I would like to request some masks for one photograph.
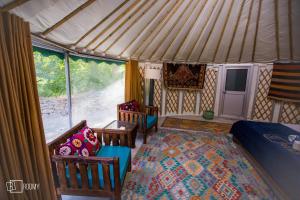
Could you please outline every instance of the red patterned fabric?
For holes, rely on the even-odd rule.
[[[96,133],[93,132],[90,128],[86,126],[77,133],[72,135],[71,137],[67,139],[66,143],[60,145],[57,150],[57,154],[62,155],[70,155],[89,156],[94,156],[99,149],[100,147],[100,142],[98,141]]]
[[[132,100],[132,101],[127,102],[120,105],[120,110],[134,111],[137,112],[139,111],[139,105],[137,101],[136,100]]]

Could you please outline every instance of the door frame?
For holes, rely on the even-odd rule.
[[[247,114],[249,107],[250,98],[251,82],[253,74],[253,64],[224,64],[223,66],[222,64],[221,77],[220,92],[219,111],[218,115],[225,118],[238,119],[245,119],[247,118]],[[243,103],[243,113],[241,117],[236,116],[228,115],[223,114],[224,102],[224,96],[226,80],[227,69],[248,69],[246,85],[245,94],[245,100]]]

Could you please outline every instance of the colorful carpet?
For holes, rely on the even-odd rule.
[[[228,200],[249,199],[277,199],[273,192],[260,177],[256,171],[236,147],[229,136],[220,135],[205,133],[186,133],[181,131],[171,130],[160,130],[152,135],[147,144],[141,146],[132,162],[132,171],[127,174],[122,193],[122,199],[191,199],[195,200],[200,199],[207,199],[211,200],[224,199]]]
[[[166,118],[161,126],[163,128],[169,128],[185,130],[200,131],[215,133],[219,134],[220,133],[229,133],[232,124],[215,122],[205,121],[195,120],[183,119],[168,117],[166,117]]]

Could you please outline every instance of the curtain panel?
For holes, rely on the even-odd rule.
[[[142,99],[141,90],[141,85],[139,77],[139,74],[138,61],[132,60],[130,60],[126,63],[125,68],[125,99],[126,103],[127,101],[136,100],[141,106],[143,101]]]
[[[29,24],[25,22],[20,18],[7,13],[0,13],[0,114],[0,154],[1,160],[0,171],[1,183],[0,187],[1,199],[41,199],[48,200],[56,198],[55,193],[53,180],[50,166],[49,155],[45,139],[41,116],[34,65]],[[24,188],[23,192],[19,194],[14,194],[7,191],[6,183],[12,180],[21,180],[25,183],[30,183],[39,184],[36,190],[27,190]]]

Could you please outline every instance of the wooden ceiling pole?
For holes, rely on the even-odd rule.
[[[241,7],[239,11],[237,21],[236,21],[232,37],[231,38],[229,46],[227,52],[225,60],[226,63],[228,61],[229,55],[230,54],[234,39],[236,35],[238,24],[239,26],[240,19],[245,6],[245,1],[247,0],[243,0]]]
[[[96,1],[94,0],[89,0],[87,1],[70,13],[62,19],[52,26],[45,30],[42,34],[43,36],[44,34],[44,36],[48,34],[60,26],[74,16],[84,9]]]
[[[143,7],[150,1],[144,1],[139,7],[134,10],[132,14],[128,17],[120,24],[107,36],[101,41],[93,48],[94,51],[101,45],[103,44],[112,36],[120,29],[131,19],[138,13],[139,13],[142,8],[143,10]]]
[[[27,0],[16,0],[7,4],[2,7],[0,7],[0,12],[6,12],[11,10],[15,8],[20,6],[25,3],[29,1]]]
[[[291,6],[292,0],[288,0],[288,17],[289,33],[289,41],[290,55],[290,59],[292,60],[294,59],[293,52],[293,35],[292,20],[292,4]]]
[[[218,1],[216,0],[210,12],[208,17],[203,26],[203,27],[196,38],[198,38],[192,47],[188,52],[186,60],[187,62],[190,58],[190,57],[196,46],[196,45],[201,38],[201,36],[211,17],[213,13],[214,12]]]
[[[257,36],[259,27],[259,24],[261,12],[261,8],[262,0],[259,0],[258,12],[256,22],[255,35],[253,43],[252,56],[252,62],[254,62],[256,47]]]
[[[197,21],[201,15],[203,10],[204,10],[204,8],[206,5],[208,1],[209,0],[205,0],[205,1],[201,8],[196,15],[197,15],[197,16],[192,24],[189,29],[183,40],[182,40],[176,50],[174,55],[173,56],[171,60],[174,60],[176,57],[179,51],[182,46],[186,41],[186,40],[191,32],[192,32],[192,30],[195,26]]]
[[[225,0],[223,0],[219,10],[215,19],[213,23],[212,27],[209,31],[209,34],[204,44],[203,48],[202,48],[198,58],[197,61],[199,62],[200,59],[204,50],[205,49],[208,42],[210,38],[212,31],[213,31],[217,21],[219,18],[220,14],[222,11],[222,10],[224,7]]]
[[[222,29],[221,34],[218,40],[216,49],[215,50],[213,57],[213,63],[215,60],[216,56],[219,49],[220,44],[222,40],[224,33],[225,30],[228,22],[229,17],[230,17],[234,2],[233,4],[233,1],[230,2],[230,7],[228,12],[227,13],[226,17],[225,22],[223,25]]]
[[[163,60],[162,59],[168,51],[175,41],[178,41],[176,40],[178,36],[184,29],[184,28],[188,22],[189,19],[194,15],[193,13],[195,10],[199,5],[201,1],[200,1],[191,9],[193,10],[189,12],[191,13],[185,17],[184,22],[181,29],[178,31],[177,32],[175,35],[175,36],[168,47],[165,50],[162,55],[159,59],[159,60]],[[190,27],[189,30],[190,32]],[[177,24],[178,26],[178,23]]]
[[[280,50],[279,41],[280,43],[279,38],[279,26],[278,11],[278,0],[274,0],[274,9],[275,25],[275,33],[276,41],[275,39],[276,43],[276,50],[277,60],[280,60]]]
[[[191,6],[192,4],[192,0],[190,0],[187,4],[184,9],[176,19],[175,21],[169,30],[164,36],[161,40],[160,38],[157,48],[154,49],[151,54],[149,58],[150,58],[151,61],[151,59],[155,53],[162,45],[165,40],[169,35],[169,33],[172,33],[174,29],[178,24],[178,23],[182,17]],[[196,7],[195,5],[194,9]],[[179,32],[178,30],[177,34]],[[186,21],[186,18],[185,19]]]
[[[112,11],[99,22],[89,30],[82,36],[73,44],[75,46],[85,38],[92,32],[107,20],[115,13],[128,3],[131,0],[126,0],[122,3]]]
[[[158,25],[160,26],[155,27],[155,29],[151,32],[150,36],[152,37],[145,38],[147,39],[142,43],[140,47],[145,46],[144,47],[141,52],[138,56],[138,60],[140,57],[151,43],[152,43],[155,37],[157,37],[164,27],[165,25],[168,21],[176,12],[181,5],[182,5],[183,1],[183,0],[179,1],[175,4],[175,7],[173,7],[172,12],[169,13],[167,17],[162,21],[164,22]],[[157,34],[156,35],[152,34],[155,33],[156,30],[158,30]],[[135,50],[139,50],[139,48]],[[136,52],[133,53],[133,54],[134,55]],[[148,44],[146,45],[143,44]]]
[[[146,7],[142,13],[140,13],[140,15],[135,18],[135,20],[130,23],[131,24],[127,26],[125,30],[123,30],[123,32],[108,46],[104,51],[105,54],[117,41],[119,41],[120,38],[133,26],[149,11],[150,11],[151,7],[155,5],[158,1],[156,0],[154,0],[151,4]]]
[[[242,58],[245,42],[248,31],[250,20],[252,15],[252,11],[254,2],[254,0],[252,0],[249,10],[248,17],[245,30],[243,36],[242,44],[239,57],[239,63],[241,60],[241,56]]]
[[[126,50],[127,52],[127,50],[131,45],[135,43],[135,42],[139,37],[150,25],[155,18],[155,17],[159,16],[160,13],[167,4],[168,3],[164,4],[163,8],[160,9],[159,13],[157,12],[154,16],[146,25],[139,34],[138,33],[134,39],[130,42],[129,43],[119,55],[119,56],[123,55]],[[162,20],[166,18],[166,17],[174,7],[176,4],[175,2],[171,7],[162,17],[158,22],[158,25],[156,27],[162,22]],[[147,36],[142,42],[144,42],[153,31],[155,29],[150,29],[149,32],[146,32]],[[169,2],[171,2],[170,0]]]
[[[132,9],[142,0],[137,0],[133,3],[124,11],[110,23],[99,33],[84,47],[86,48],[90,47],[95,41],[96,43],[96,40],[112,27],[123,17],[128,13],[132,11]]]

